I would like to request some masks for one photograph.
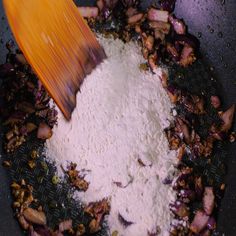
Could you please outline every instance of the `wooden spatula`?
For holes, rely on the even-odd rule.
[[[76,105],[76,92],[78,91],[83,80],[87,74],[106,57],[103,49],[98,43],[94,35],[80,14],[72,0],[3,0],[5,11],[11,28],[18,44],[26,58],[56,103],[63,113],[65,117],[69,120],[72,112]]]

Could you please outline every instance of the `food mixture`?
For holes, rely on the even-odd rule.
[[[169,151],[168,143],[163,129],[169,125],[171,106],[169,99],[161,85],[160,78],[163,69],[158,69],[155,74],[141,71],[138,66],[144,61],[137,44],[133,42],[125,44],[120,40],[108,39],[100,37],[100,42],[104,48],[108,57],[103,64],[99,66],[86,78],[80,92],[77,96],[77,105],[70,122],[66,121],[59,110],[58,125],[54,127],[52,138],[47,141],[47,153],[49,157],[56,161],[59,173],[61,169],[60,165],[67,166],[68,162],[76,162],[79,169],[83,169],[86,174],[85,178],[89,183],[88,190],[77,195],[82,201],[87,203],[109,198],[111,202],[111,211],[108,217],[108,222],[111,232],[117,230],[120,235],[131,235],[142,236],[159,229],[164,236],[168,231],[172,216],[169,210],[169,204],[175,200],[175,194],[170,185],[162,184],[166,177],[173,174],[174,169],[173,164],[176,160],[176,151]],[[126,221],[130,223],[126,226],[122,221]]]
[[[77,97],[77,106],[69,123],[65,121],[59,110],[53,106],[49,95],[34,73],[21,51],[16,48],[12,39],[5,44],[8,50],[5,63],[0,66],[0,76],[2,80],[0,97],[3,102],[0,108],[3,125],[3,145],[5,152],[3,156],[3,165],[10,170],[14,213],[22,229],[30,235],[53,236],[72,235],[76,236],[89,235],[107,235],[107,226],[102,223],[107,222],[112,236],[151,236],[164,235],[176,236],[180,235],[207,236],[216,234],[216,219],[220,203],[225,191],[226,155],[225,148],[227,142],[235,142],[236,134],[231,130],[236,105],[223,109],[216,82],[210,75],[203,61],[199,57],[199,40],[188,32],[188,28],[182,19],[176,18],[174,12],[175,0],[163,0],[145,10],[141,8],[141,1],[135,0],[112,1],[97,0],[95,5],[91,7],[82,6],[78,9],[93,30],[100,33],[99,40],[109,57],[86,78]],[[168,68],[168,72],[162,68]]]

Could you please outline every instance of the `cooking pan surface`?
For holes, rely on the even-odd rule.
[[[236,1],[232,0],[177,0],[176,9],[177,16],[183,18],[188,26],[191,33],[199,37],[201,44],[201,51],[206,68],[219,82],[221,93],[224,103],[225,108],[236,102],[236,81],[235,77],[236,71],[235,66],[236,40]],[[236,150],[236,144],[232,144],[228,145],[228,153],[227,157],[228,169],[226,179],[227,188],[220,209],[218,217],[218,229],[219,235],[236,236],[236,162],[235,156]],[[8,173],[0,165],[0,204],[1,208],[0,219],[0,235],[3,236],[13,235],[17,236],[22,234],[17,222],[13,218],[13,212],[10,206],[12,201],[10,195],[9,187],[11,180]],[[0,63],[4,63],[6,53],[5,42],[12,38],[7,22],[4,16],[2,5],[0,5],[0,40]],[[52,191],[55,187],[49,184],[46,189],[42,189],[42,194],[46,194],[47,191]],[[23,157],[22,160],[15,164],[19,167],[24,164],[25,159]],[[143,1],[144,8],[149,5],[151,1]],[[27,146],[20,150],[22,154],[27,152]],[[30,145],[40,145],[33,140]],[[89,1],[76,1],[82,4]],[[13,176],[16,174],[11,171],[10,175]],[[53,174],[53,166],[51,166],[52,170]],[[52,176],[48,176],[49,180]],[[58,201],[64,201],[62,199]]]

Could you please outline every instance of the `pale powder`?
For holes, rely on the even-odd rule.
[[[105,49],[108,59],[94,70],[91,75],[87,76],[77,97],[77,106],[68,124],[59,111],[58,125],[53,130],[54,134],[51,139],[47,141],[47,155],[56,162],[60,173],[60,164],[66,165],[68,161],[76,162],[79,169],[89,170],[85,180],[90,182],[89,188],[85,193],[81,192],[76,196],[86,203],[99,200],[105,197],[111,198],[111,210],[108,221],[111,233],[116,229],[122,236],[146,236],[148,232],[154,232],[158,226],[161,230],[161,235],[168,235],[168,229],[172,216],[169,210],[169,203],[175,199],[175,194],[170,186],[162,184],[162,180],[174,170],[175,152],[169,150],[167,141],[163,129],[169,124],[171,104],[160,82],[161,69],[156,70],[156,74],[140,71],[139,64],[144,62],[138,46],[134,43],[124,44],[121,40],[98,38]],[[119,212],[127,220],[134,223],[125,229],[118,219]],[[113,182],[119,182],[124,186],[128,184],[127,188],[120,188]],[[142,160],[146,167],[141,166],[137,159]]]

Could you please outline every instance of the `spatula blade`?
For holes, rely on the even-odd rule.
[[[72,0],[3,0],[4,6],[8,20],[16,40],[21,50],[39,78],[67,119],[70,119],[72,112],[76,105],[76,93],[79,89],[82,82],[86,75],[90,73],[94,67],[100,63],[106,57],[103,49],[99,44],[94,35],[81,15]]]

